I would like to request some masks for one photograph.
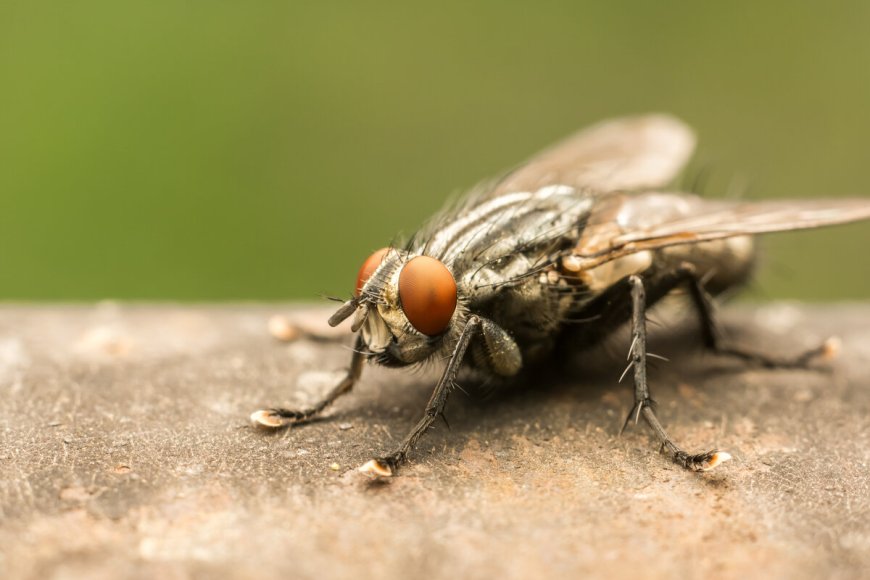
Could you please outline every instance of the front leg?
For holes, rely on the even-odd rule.
[[[361,375],[366,352],[364,342],[359,335],[356,340],[350,366],[346,375],[339,384],[332,389],[316,404],[312,407],[300,410],[280,408],[271,408],[258,410],[251,414],[250,418],[254,426],[265,429],[279,429],[294,425],[308,422],[317,417],[338,398],[350,391]]]
[[[483,322],[481,318],[473,315],[468,320],[454,348],[446,367],[441,376],[426,406],[423,416],[395,451],[377,459],[372,459],[359,468],[359,471],[372,476],[388,477],[394,475],[400,465],[406,461],[408,452],[414,447],[419,439],[432,425],[438,416],[442,415],[454,380],[460,367],[464,356],[472,339],[479,331]]]

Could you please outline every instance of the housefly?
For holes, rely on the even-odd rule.
[[[847,223],[870,218],[870,200],[858,199],[743,202],[712,200],[667,189],[693,153],[696,137],[683,122],[663,114],[608,120],[581,131],[472,193],[436,217],[405,245],[380,249],[367,258],[358,272],[354,294],[328,321],[332,327],[351,317],[356,340],[348,374],[319,403],[308,409],[267,408],[251,414],[255,426],[280,428],[310,421],[356,384],[366,360],[390,367],[403,367],[434,359],[448,361],[419,420],[394,451],[364,464],[359,470],[375,476],[393,476],[421,437],[443,413],[458,370],[464,363],[491,375],[508,378],[550,355],[567,337],[571,321],[585,320],[580,332],[571,333],[572,346],[580,349],[594,345],[626,323],[630,323],[632,339],[628,358],[634,381],[634,405],[624,424],[644,419],[672,461],[692,471],[706,471],[731,458],[724,450],[690,454],[674,442],[656,417],[647,380],[646,309],[677,288],[687,290],[699,319],[703,343],[709,350],[770,366],[804,365],[830,345],[823,345],[786,362],[722,344],[710,297],[747,280],[754,264],[754,235]]]

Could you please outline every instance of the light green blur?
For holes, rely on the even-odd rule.
[[[317,299],[320,294],[348,295],[362,259],[401,232],[410,233],[449,196],[511,165],[572,130],[600,119],[633,112],[668,111],[684,118],[699,130],[702,145],[695,171],[710,170],[705,192],[711,196],[744,191],[747,198],[870,195],[870,2],[433,2],[425,3],[183,0],[49,2],[0,0],[0,300],[164,299],[168,300]],[[821,299],[870,298],[870,222],[831,230],[771,237],[754,297]]]

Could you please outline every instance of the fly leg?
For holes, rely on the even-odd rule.
[[[316,404],[310,408],[299,410],[280,408],[271,408],[258,410],[251,414],[250,419],[255,426],[266,429],[277,429],[308,422],[317,417],[338,398],[345,394],[350,392],[353,386],[360,378],[365,358],[363,338],[357,337],[350,366],[346,375],[337,386],[332,389]]]
[[[438,416],[442,416],[452,386],[470,342],[480,329],[483,323],[482,319],[476,316],[470,316],[454,348],[448,363],[439,380],[426,406],[423,416],[402,442],[396,450],[382,457],[371,460],[358,469],[362,472],[373,476],[388,477],[394,475],[400,465],[406,461],[408,452],[414,447],[419,439],[432,425]]]
[[[693,267],[689,264],[685,264],[678,269],[677,276],[684,277],[688,284],[691,297],[700,319],[702,337],[705,347],[715,353],[737,358],[753,364],[767,368],[801,368],[805,367],[816,358],[827,358],[833,356],[837,347],[836,339],[831,338],[814,348],[805,351],[796,356],[787,358],[779,358],[760,353],[731,346],[723,345],[722,334],[714,316],[714,304],[711,297],[704,288]]]
[[[692,455],[683,450],[672,440],[659,421],[654,411],[647,378],[646,321],[646,294],[642,279],[636,274],[627,279],[631,288],[632,312],[631,322],[632,330],[632,341],[629,355],[634,372],[635,403],[623,426],[623,431],[632,418],[636,424],[642,415],[661,443],[662,450],[666,450],[676,464],[693,471],[706,471],[731,458],[729,453],[714,450],[703,453]]]

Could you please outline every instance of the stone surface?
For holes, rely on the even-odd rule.
[[[440,422],[426,437],[399,478],[374,483],[356,473],[355,467],[396,445],[421,412],[433,383],[434,367],[410,372],[368,367],[358,390],[338,403],[323,421],[271,435],[251,429],[246,418],[263,404],[306,405],[337,379],[348,358],[349,339],[276,341],[267,325],[274,314],[316,321],[320,313],[291,306],[135,306],[104,304],[78,307],[2,306],[0,318],[0,574],[4,578],[263,578],[527,578],[531,577],[764,578],[857,577],[870,574],[870,305],[808,306],[781,304],[723,310],[730,338],[774,352],[795,352],[836,334],[844,341],[839,359],[811,370],[768,371],[699,352],[693,330],[663,323],[652,336],[651,350],[672,358],[650,372],[661,419],[677,440],[695,452],[718,446],[735,457],[714,472],[699,475],[682,471],[662,457],[644,425],[617,434],[631,403],[630,384],[615,384],[624,366],[625,341],[574,365],[579,374],[543,373],[516,389],[474,396],[455,391],[448,410],[449,430]]]

